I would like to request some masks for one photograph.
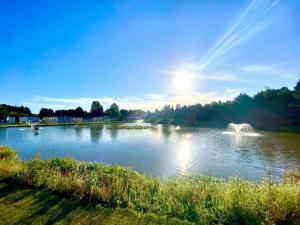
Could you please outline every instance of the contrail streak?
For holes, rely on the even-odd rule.
[[[258,34],[269,26],[274,22],[274,19],[270,19],[265,18],[268,13],[281,1],[279,0],[252,0],[236,17],[236,18],[226,31],[222,34],[216,42],[205,55],[201,58],[200,62],[196,67],[197,70],[202,70],[215,62],[225,56],[228,52],[239,44]]]

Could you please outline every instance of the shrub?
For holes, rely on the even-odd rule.
[[[17,156],[15,151],[5,146],[0,146],[0,160],[5,159],[15,159],[16,157]]]

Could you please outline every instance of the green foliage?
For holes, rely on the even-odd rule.
[[[8,179],[12,179],[13,177],[17,177],[18,175],[24,168],[23,164],[17,159],[16,154],[15,152],[10,149],[6,147],[1,146],[0,151],[1,156],[0,163],[0,181],[3,181]]]
[[[119,107],[116,103],[113,103],[110,107],[110,108],[105,111],[105,113],[106,115],[114,118],[118,118],[120,116],[120,112]]]
[[[0,104],[0,118],[6,116],[28,116],[33,115],[28,107],[21,106],[21,107],[16,106],[12,106],[4,104]]]
[[[167,105],[160,111],[156,110],[154,113],[150,113],[147,118],[146,121],[154,123],[162,123],[186,126],[215,127],[225,128],[230,122],[239,123],[249,123],[257,129],[268,130],[277,130],[296,131],[300,130],[300,92],[299,90],[300,80],[293,91],[288,89],[289,88],[284,87],[280,89],[267,89],[258,93],[252,97],[245,94],[241,94],[232,101],[222,102],[215,102],[205,105],[198,104],[194,105],[180,107],[178,104],[175,109],[169,105]]]
[[[67,199],[62,196],[56,196],[43,191],[33,190],[26,188],[22,188],[11,185],[0,183],[0,224],[37,224],[42,225],[46,224],[73,225],[83,224],[116,225],[120,224],[125,225],[155,225],[159,224],[180,225],[187,225],[192,223],[174,218],[168,218],[164,216],[159,216],[152,214],[141,214],[129,209],[113,208],[108,208],[104,207],[100,204],[91,204],[82,201]]]
[[[39,114],[37,115],[41,118],[47,117],[51,117],[55,116],[55,114],[54,110],[53,110],[49,108],[41,108]]]
[[[299,224],[300,200],[300,179],[295,176],[287,176],[280,182],[274,183],[267,179],[255,184],[237,177],[226,181],[212,178],[195,176],[181,177],[170,180],[161,181],[156,178],[148,178],[130,169],[117,166],[109,166],[97,163],[80,162],[69,158],[57,158],[46,160],[37,159],[30,161],[11,160],[6,158],[1,161],[0,168],[0,181],[4,180],[19,184],[24,184],[57,193],[77,199],[85,199],[91,202],[100,203],[105,206],[126,208],[145,213],[153,213],[157,215],[164,215],[190,221],[199,224],[271,224],[282,223]]]
[[[104,114],[103,110],[103,106],[101,105],[99,101],[93,101],[91,106],[90,113],[92,117],[96,117],[103,116]]]
[[[294,88],[295,91],[300,91],[300,79],[299,79],[295,87]]]
[[[15,151],[5,146],[1,146],[0,144],[0,160],[5,159],[15,159],[17,156]]]
[[[127,119],[129,115],[129,111],[124,109],[120,110],[120,118],[123,120]]]
[[[55,116],[62,116],[77,117],[82,117],[86,115],[88,113],[84,111],[81,107],[77,107],[76,109],[60,110],[56,110],[55,112]]]

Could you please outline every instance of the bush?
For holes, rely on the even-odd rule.
[[[0,146],[0,160],[5,159],[15,159],[16,157],[17,156],[15,151],[5,146]]]
[[[23,166],[23,165],[17,158],[16,152],[9,148],[4,146],[0,146],[0,181],[3,181],[7,179],[12,179],[12,177],[16,175],[18,172],[22,170]]]

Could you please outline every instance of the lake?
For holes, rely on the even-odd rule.
[[[255,135],[246,136],[228,134],[221,129],[187,128],[181,128],[168,125],[154,125],[155,129],[133,130],[114,130],[108,129],[109,125],[93,125],[91,126],[69,126],[41,127],[38,135],[34,135],[29,128],[0,128],[0,144],[9,146],[16,150],[19,157],[26,160],[37,156],[44,159],[56,156],[70,156],[79,160],[109,164],[117,164],[130,167],[146,175],[164,178],[185,174],[193,174],[213,176],[223,178],[239,175],[250,180],[260,180],[263,176],[271,174],[277,180],[286,170],[294,168],[300,164],[300,134],[266,132],[259,132]]]

